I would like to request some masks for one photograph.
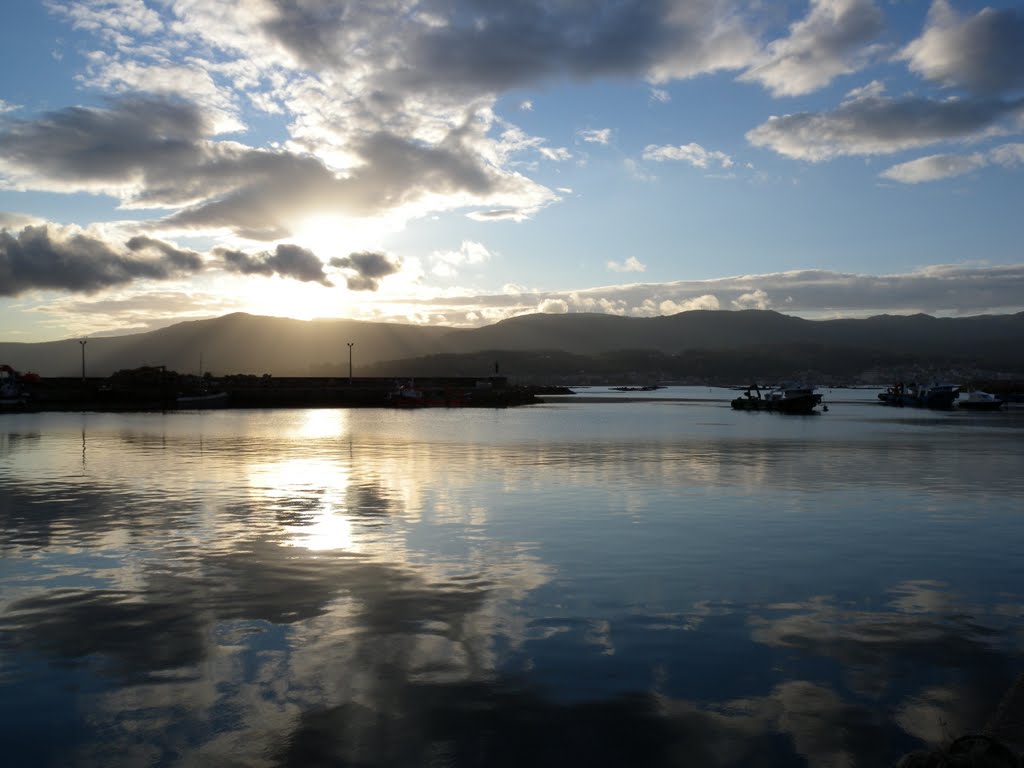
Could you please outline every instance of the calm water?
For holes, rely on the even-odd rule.
[[[989,415],[890,409],[871,403],[874,392],[827,393],[830,412],[810,418],[730,411],[722,390],[662,390],[648,402],[557,403],[507,410],[306,410],[149,414],[0,415],[0,761],[11,766],[457,766],[496,765],[883,766],[905,752],[983,725],[1024,664],[1024,409]]]

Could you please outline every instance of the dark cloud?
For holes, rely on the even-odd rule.
[[[197,108],[190,104],[143,98],[126,98],[113,103],[111,108],[71,107],[44,115],[36,121],[5,120],[0,133],[0,165],[13,172],[42,177],[51,188],[64,183],[75,189],[86,185],[160,185],[173,170],[193,168],[199,164],[202,153],[196,141],[210,133],[211,127]]]
[[[201,269],[203,264],[201,257],[194,251],[176,248],[168,243],[145,236],[135,236],[126,243],[127,248],[133,252],[152,253],[165,260],[176,268],[189,271],[197,271]]]
[[[989,95],[1007,93],[1024,87],[1024,11],[1018,8],[984,8],[974,16],[962,20],[945,0],[936,0],[929,13],[927,25],[921,36],[906,47],[900,56],[909,62],[909,67],[928,79],[952,86],[962,86],[974,92]]]
[[[971,139],[993,129],[1005,118],[1021,114],[1024,101],[935,100],[917,97],[891,98],[869,91],[845,102],[832,112],[820,113],[806,112],[774,117],[745,134],[754,146],[766,147],[786,156],[813,161],[820,161],[844,155],[865,155],[886,154],[943,141]]]
[[[323,271],[323,264],[312,251],[292,244],[279,244],[273,252],[262,252],[254,254],[222,248],[215,249],[214,253],[222,258],[225,266],[230,271],[251,275],[278,276],[299,280],[303,282],[317,282],[327,287],[334,287]]]
[[[347,285],[350,290],[361,291],[376,291],[381,278],[397,273],[401,267],[400,262],[394,262],[384,253],[368,252],[355,252],[346,257],[337,257],[332,259],[330,263],[333,267],[346,270],[353,270],[357,274],[347,276]]]
[[[414,14],[403,4],[379,5],[302,3],[291,0],[275,0],[273,16],[262,22],[263,31],[310,69],[350,67],[353,51],[379,93],[421,96],[423,91],[468,97],[493,93],[555,77],[586,79],[609,76],[656,76],[678,71],[682,76],[745,64],[754,46],[734,14],[729,13],[730,4],[721,0],[697,0],[682,6],[669,0],[629,0],[608,4],[553,3],[542,0],[430,0],[417,4]]]
[[[31,289],[51,289],[82,292],[93,292],[110,286],[126,284],[138,279],[162,280],[196,272],[203,266],[198,254],[173,248],[165,243],[147,238],[130,240],[127,253],[99,238],[78,233],[66,234],[44,225],[26,227],[16,234],[0,229],[0,296],[16,296]],[[139,250],[152,254],[144,258],[130,255]]]

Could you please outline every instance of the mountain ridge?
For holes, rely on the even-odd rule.
[[[200,320],[189,320],[146,332],[88,338],[85,350],[87,376],[104,376],[123,369],[156,364],[187,374],[208,370],[218,375],[240,373],[291,376],[348,374],[349,343],[352,343],[353,375],[390,361],[407,361],[434,355],[478,355],[497,352],[557,352],[572,356],[597,356],[626,351],[651,351],[668,357],[702,352],[704,360],[726,353],[740,355],[743,350],[806,349],[808,368],[815,368],[815,354],[831,360],[844,349],[855,350],[866,361],[874,352],[886,359],[911,354],[921,360],[970,362],[978,365],[1015,370],[1023,366],[1020,350],[1024,334],[1024,313],[947,318],[924,315],[878,315],[862,319],[809,320],[769,310],[694,310],[673,315],[644,318],[588,313],[523,315],[473,329],[340,319],[302,320],[238,313]],[[81,374],[81,347],[75,338],[48,342],[0,342],[0,362],[45,376],[73,376]]]

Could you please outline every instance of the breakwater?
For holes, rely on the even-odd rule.
[[[417,398],[401,397],[403,407],[507,407],[537,403],[539,394],[549,393],[547,388],[511,385],[505,377],[439,377],[408,379],[389,377],[281,377],[244,375],[200,378],[162,372],[152,375],[128,377],[116,375],[108,378],[42,378],[25,389],[22,402],[10,410],[35,411],[71,411],[78,410],[119,411],[224,408],[392,407],[399,405],[398,390],[414,388],[421,395]]]

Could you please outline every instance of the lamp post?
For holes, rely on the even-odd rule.
[[[349,341],[347,344],[349,351],[349,383],[351,387],[353,378],[352,371],[352,350],[354,343]]]
[[[87,339],[82,339],[78,341],[81,346],[81,377],[83,384],[85,381],[85,347],[87,343]]]

